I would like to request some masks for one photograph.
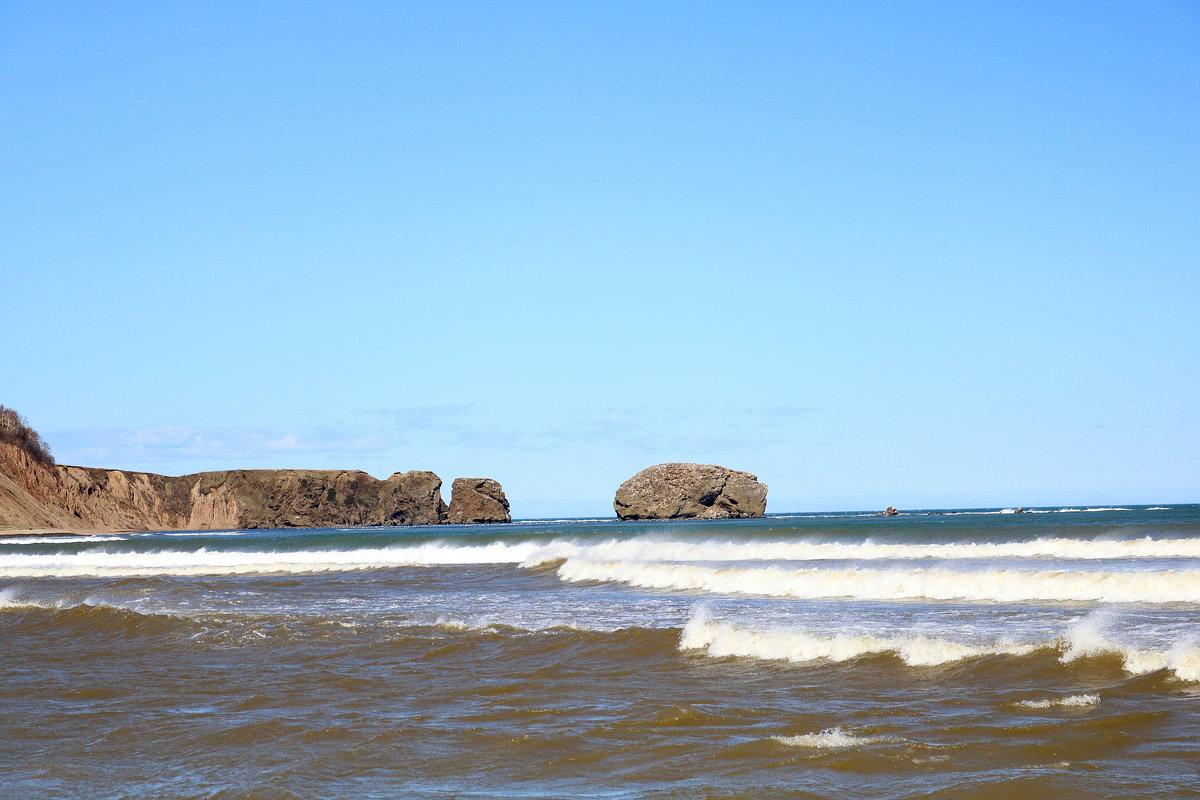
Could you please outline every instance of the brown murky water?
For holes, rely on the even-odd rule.
[[[16,798],[712,797],[1189,797],[1200,793],[1200,508],[1174,507],[1044,515],[950,515],[883,520],[847,515],[674,525],[569,522],[489,528],[127,536],[85,542],[17,540],[0,544],[0,796]]]

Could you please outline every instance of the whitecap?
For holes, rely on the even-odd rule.
[[[772,739],[786,746],[819,749],[847,749],[885,743],[896,743],[904,741],[898,737],[859,735],[846,731],[839,727],[832,727],[815,733],[803,734],[791,736],[773,736]]]
[[[1014,704],[1017,707],[1041,710],[1055,707],[1070,708],[1080,708],[1094,706],[1100,704],[1100,697],[1095,694],[1080,694],[1065,697],[1036,699],[1020,701]]]
[[[994,602],[1065,601],[1121,603],[1200,603],[1200,570],[1171,570],[1152,572],[1078,572],[1063,570],[1036,571],[1003,569],[961,571],[943,568],[919,569],[844,569],[760,567],[723,567],[619,561],[603,562],[569,558],[557,568],[558,577],[569,582],[592,581],[621,583],[642,588],[811,599],[846,598],[865,600],[949,600]]]
[[[700,609],[682,629],[679,645],[680,650],[702,650],[711,657],[736,657],[797,662],[824,660],[841,662],[869,655],[887,654],[894,655],[910,666],[935,666],[973,658],[995,655],[1026,655],[1038,649],[1038,645],[1009,642],[996,642],[981,644],[962,643],[940,638],[911,635],[896,636],[861,634],[839,634],[831,636],[796,630],[759,630],[710,620],[706,612]]]

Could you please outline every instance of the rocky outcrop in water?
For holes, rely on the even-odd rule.
[[[398,472],[383,481],[361,471],[315,470],[230,470],[173,477],[147,473],[57,465],[36,459],[16,445],[0,441],[0,527],[75,530],[148,530],[423,525],[445,522],[449,512],[441,497],[441,478],[429,471]],[[507,519],[508,504],[498,483],[487,480],[491,494],[500,498]]]
[[[438,524],[445,517],[446,507],[440,496],[441,480],[432,471],[397,472],[383,482],[362,471],[276,470],[237,470],[202,473],[176,480],[191,481],[190,494],[192,501],[187,528],[267,528]]]
[[[451,499],[446,522],[455,524],[476,523],[511,523],[510,506],[501,486],[496,480],[485,478],[458,478],[453,481]]]
[[[616,492],[614,507],[619,520],[650,519],[715,519],[761,517],[765,514],[767,487],[752,474],[719,466],[684,463],[667,463],[646,468],[623,483]]]

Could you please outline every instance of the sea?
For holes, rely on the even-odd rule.
[[[655,522],[536,520],[503,525],[114,534],[0,538],[0,797],[7,798],[809,798],[1200,798],[1200,505],[913,511],[886,518],[867,513],[788,514],[750,520]]]

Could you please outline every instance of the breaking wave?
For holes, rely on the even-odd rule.
[[[961,571],[941,568],[921,569],[806,569],[726,567],[722,568],[684,564],[605,562],[569,559],[558,567],[558,577],[571,582],[585,581],[614,582],[645,588],[812,599],[825,598],[847,598],[865,600],[899,600],[916,599],[1003,602],[1036,601],[1070,601],[1116,603],[1200,603],[1200,570],[1168,570],[1152,572],[1077,572],[1061,570],[1032,571],[1005,569]]]
[[[374,569],[404,566],[437,566],[511,564],[531,569],[570,564],[562,576],[598,570],[600,562],[624,563],[621,582],[633,582],[628,570],[667,568],[663,563],[690,564],[705,562],[861,561],[941,559],[945,560],[1030,559],[1116,560],[1121,559],[1200,559],[1200,538],[1170,539],[1085,540],[1057,538],[997,543],[894,544],[870,542],[752,541],[663,539],[648,536],[592,542],[565,540],[537,541],[495,541],[478,545],[435,541],[412,546],[288,551],[242,551],[201,548],[147,551],[95,548],[54,553],[0,552],[0,578],[89,576],[210,575],[261,573],[300,573]],[[691,579],[674,576],[694,589],[700,572]],[[1036,599],[1036,595],[1023,595],[1018,599]]]
[[[189,618],[162,611],[148,612],[91,598],[73,601],[64,599],[49,602],[33,599],[17,598],[6,592],[0,592],[0,611],[16,619],[6,619],[6,625],[11,630],[23,629],[42,632],[52,629],[70,632],[77,635],[112,635],[131,636],[158,635],[181,630],[192,624]]]
[[[890,655],[913,667],[939,666],[988,656],[1029,656],[1039,652],[1056,653],[1061,664],[1069,664],[1083,657],[1112,657],[1120,660],[1124,670],[1132,674],[1145,674],[1167,669],[1181,680],[1200,683],[1200,648],[1187,641],[1179,642],[1167,649],[1140,648],[1115,641],[1098,632],[1099,623],[1090,619],[1070,629],[1064,636],[1048,641],[967,643],[919,635],[821,634],[804,631],[755,629],[709,619],[701,610],[683,628],[678,645],[680,650],[698,650],[713,658],[730,657],[797,662],[825,661],[844,662],[868,656]],[[1067,705],[1078,704],[1083,701],[1062,702]]]
[[[192,550],[126,551],[110,552],[94,550],[70,553],[40,554],[17,553],[0,556],[0,577],[128,577],[166,575],[175,576],[204,576],[273,573],[293,574],[374,569],[403,566],[417,566],[518,563],[522,557],[508,551],[520,550],[520,545],[495,544],[475,547],[459,547],[431,544],[407,548],[373,548],[349,550],[274,551]]]
[[[897,544],[866,542],[857,543],[764,541],[690,541],[651,539],[616,540],[581,546],[570,542],[552,542],[533,550],[522,561],[527,565],[563,558],[656,562],[661,561],[769,561],[1048,558],[1080,559],[1085,560],[1143,558],[1200,558],[1200,539],[1157,539],[1147,537],[1127,540],[1051,538],[1020,542],[987,543]]]
[[[22,536],[0,537],[0,545],[35,545],[58,544],[87,544],[104,542],[121,541],[127,538],[122,536],[102,535],[73,535],[63,536]]]
[[[1066,664],[1080,659],[1115,655],[1121,657],[1125,669],[1134,674],[1144,674],[1168,669],[1181,679],[1200,683],[1200,648],[1192,638],[1184,638],[1165,648],[1143,648],[1131,647],[1115,640],[1110,630],[1111,624],[1106,615],[1098,614],[1084,619],[1072,626],[1060,648],[1062,652],[1061,661]]]
[[[871,655],[887,654],[896,656],[910,666],[932,666],[991,655],[1027,655],[1041,648],[1035,644],[1005,643],[978,645],[958,643],[944,639],[919,636],[892,637],[864,634],[827,636],[802,631],[764,630],[748,628],[724,622],[711,621],[702,613],[690,619],[681,632],[679,646],[681,650],[702,650],[711,657],[737,657],[798,662],[825,660],[840,662]]]

